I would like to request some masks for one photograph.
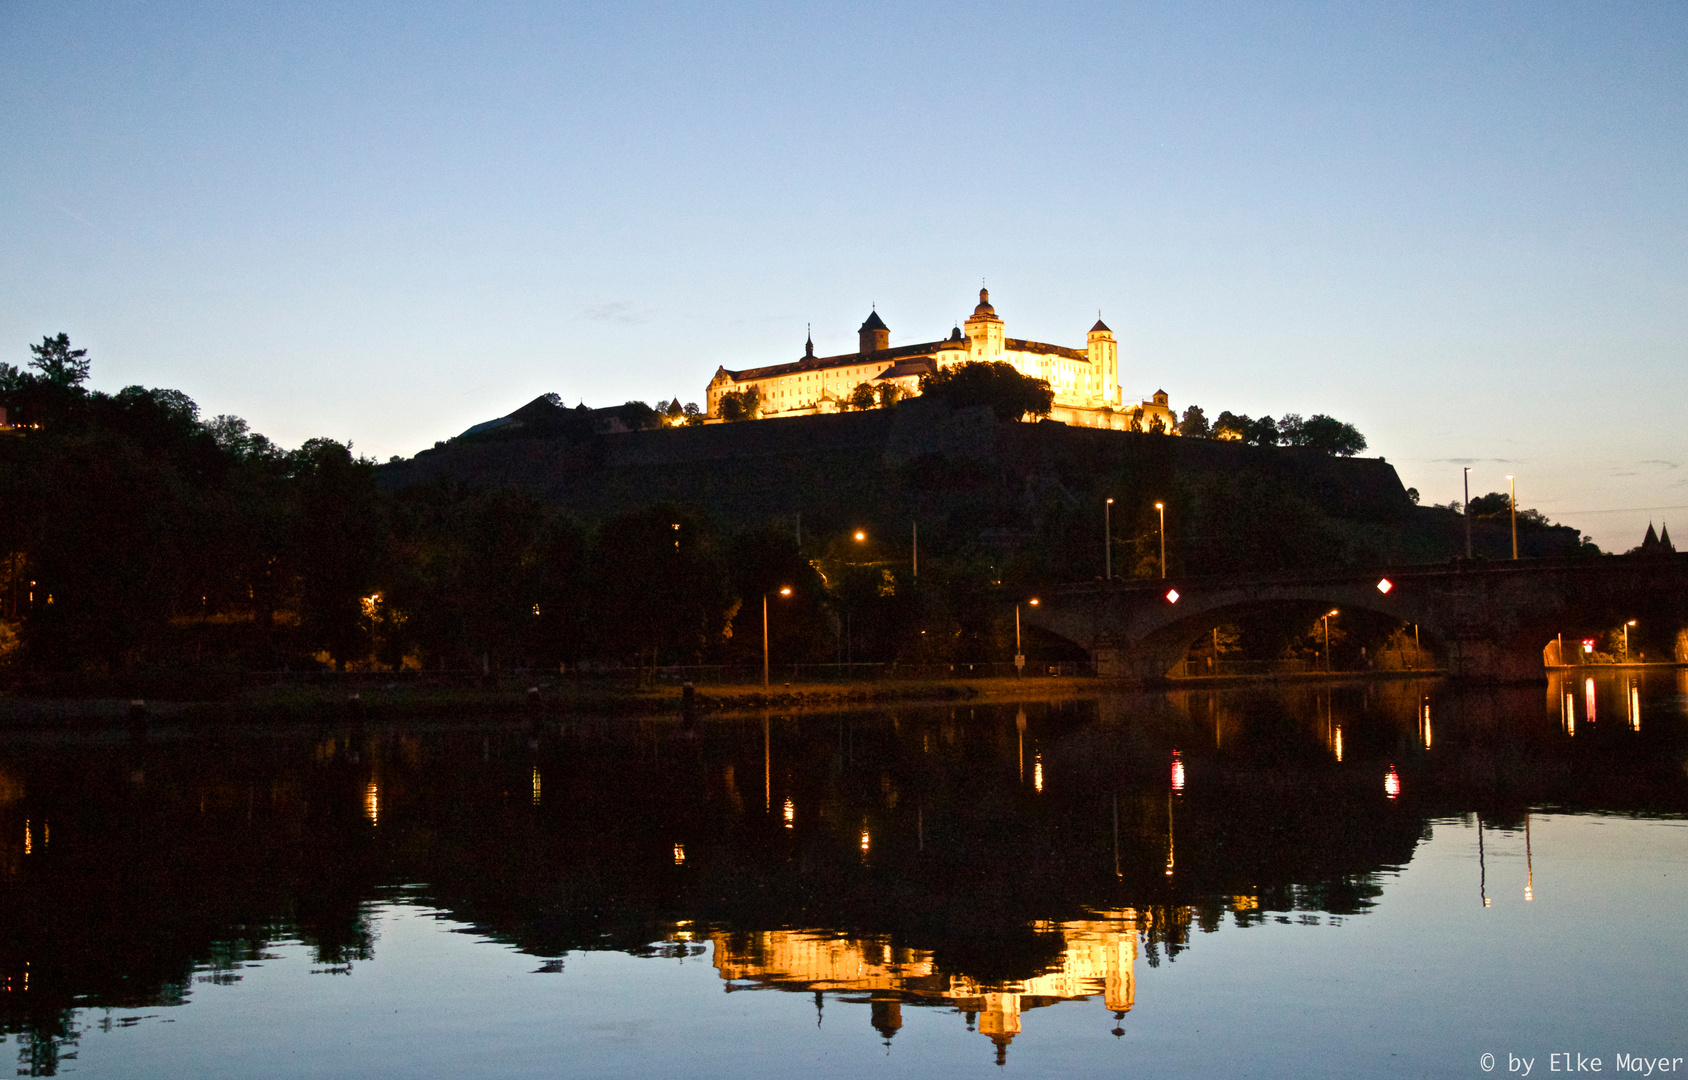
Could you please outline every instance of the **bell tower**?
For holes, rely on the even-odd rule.
[[[990,304],[988,290],[981,287],[979,302],[976,306],[973,314],[964,324],[966,336],[971,341],[970,358],[977,361],[988,361],[1000,356],[1004,350],[1004,322],[995,313],[994,307]]]

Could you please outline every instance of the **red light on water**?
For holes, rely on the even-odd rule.
[[[1401,781],[1395,768],[1391,766],[1384,780],[1384,789],[1387,797],[1392,800],[1398,798],[1401,791]]]
[[[1173,751],[1171,767],[1171,786],[1173,791],[1180,793],[1185,789],[1185,768],[1178,751]]]

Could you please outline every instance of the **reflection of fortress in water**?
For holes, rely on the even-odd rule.
[[[931,951],[895,947],[886,939],[850,939],[821,931],[787,930],[713,934],[714,964],[731,991],[744,981],[762,987],[807,992],[869,995],[874,1025],[888,1041],[901,1026],[902,1003],[950,1007],[967,1015],[969,1024],[996,1044],[999,1063],[1005,1058],[1007,1045],[1021,1030],[1023,1012],[1034,1008],[1101,995],[1105,1006],[1119,1018],[1133,1007],[1139,934],[1152,928],[1154,913],[1127,908],[1095,912],[1091,919],[1036,924],[1038,932],[1061,935],[1064,945],[1052,968],[1029,978],[988,985],[965,975],[941,973]],[[1187,908],[1173,914],[1188,922]]]

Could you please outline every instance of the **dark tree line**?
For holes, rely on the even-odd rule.
[[[1093,462],[1063,462],[1054,486],[980,457],[924,457],[891,485],[911,509],[890,509],[858,539],[838,521],[798,537],[793,521],[720,522],[698,507],[658,504],[588,523],[526,491],[479,489],[448,480],[383,491],[376,463],[327,438],[284,451],[231,415],[206,419],[183,393],[134,386],[109,394],[87,388],[88,358],[62,335],[36,345],[26,370],[0,364],[0,401],[13,425],[0,439],[0,656],[13,682],[52,673],[120,674],[158,670],[237,672],[318,666],[465,670],[761,662],[764,601],[775,662],[843,660],[920,663],[999,661],[1013,656],[1012,602],[1047,584],[1101,573],[1095,508],[1112,497],[1116,575],[1159,574],[1154,502],[1168,503],[1170,571],[1203,573],[1375,560],[1393,550],[1383,526],[1334,519],[1289,482],[1245,474],[1178,474],[1169,455],[1147,454],[1114,476]],[[1003,365],[959,365],[926,380],[925,394],[955,407],[984,406],[1008,422],[1048,413],[1049,386]],[[513,414],[538,433],[587,424],[587,411],[543,400]],[[916,504],[945,507],[921,525],[920,578],[915,580],[906,516]],[[685,420],[684,406],[629,411],[633,421]],[[1061,659],[1072,647],[1033,636],[1025,651]],[[1304,436],[1319,418],[1287,425]]]
[[[1187,407],[1178,426],[1179,434],[1189,437],[1226,439],[1242,442],[1249,445],[1306,447],[1332,456],[1352,456],[1367,449],[1367,440],[1353,425],[1322,414],[1304,418],[1292,413],[1276,419],[1268,415],[1256,418],[1224,411],[1210,424],[1202,407],[1192,405]]]

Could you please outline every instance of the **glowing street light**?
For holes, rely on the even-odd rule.
[[[1159,515],[1160,570],[1160,577],[1164,580],[1166,576],[1166,563],[1164,521],[1164,503],[1157,501],[1154,505]]]
[[[1629,645],[1628,640],[1629,628],[1637,625],[1637,620],[1632,619],[1626,622],[1623,627],[1623,639],[1624,661],[1627,665],[1630,659]]]
[[[766,689],[770,684],[770,680],[768,604],[768,595],[766,592],[762,600],[764,660],[763,685]],[[782,597],[792,595],[790,586],[780,587],[779,593]]]
[[[854,539],[859,542],[865,541],[866,537],[865,531],[858,530],[854,534]]]
[[[1330,652],[1329,628],[1328,624],[1329,618],[1339,615],[1339,609],[1333,609],[1322,616],[1321,621],[1323,626],[1324,648],[1327,672],[1332,671]]]

